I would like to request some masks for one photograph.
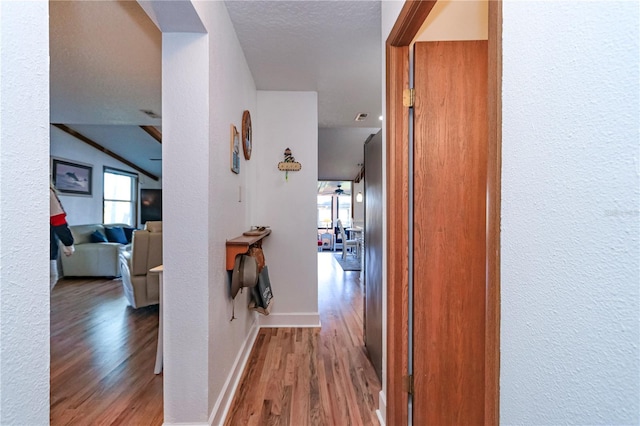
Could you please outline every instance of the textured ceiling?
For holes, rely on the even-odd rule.
[[[149,158],[161,158],[161,145],[139,127],[139,125],[161,126],[161,119],[149,117],[139,110],[146,109],[161,115],[161,33],[135,1],[108,0],[104,1],[50,1],[50,88],[51,122],[64,124],[156,176],[162,175],[162,163]]]
[[[51,121],[55,123],[80,124],[161,125],[161,120],[148,117],[139,109],[149,109],[161,115],[161,34],[136,1],[111,1],[50,1]]]
[[[381,90],[382,51],[381,46],[381,5],[379,1],[225,1],[258,90],[318,91],[319,150],[318,167],[319,179],[344,180],[354,179],[361,168],[357,165],[364,162],[363,145],[370,134],[378,131],[381,126],[378,116],[382,115]],[[367,120],[355,123],[354,118],[360,113],[368,113]]]
[[[323,178],[346,180],[355,178],[363,159],[363,143],[369,135],[379,130],[381,109],[380,1],[227,1],[226,5],[259,90],[301,90],[318,92],[319,128],[319,170]],[[161,33],[135,0],[106,0],[102,1],[50,1],[51,122],[65,124],[79,131],[83,130],[98,143],[135,163],[142,163],[155,172],[160,169],[160,162],[148,163],[148,158],[159,158],[159,145],[136,126],[141,125],[161,126],[161,118],[150,118],[139,110],[146,109],[161,114]],[[367,121],[353,121],[357,113],[368,113]]]
[[[319,127],[372,127],[379,126],[378,118],[381,114],[381,83],[382,51],[380,46],[381,18],[379,1],[227,1],[226,5],[258,88],[262,90],[310,90],[318,92]],[[356,115],[361,112],[369,114],[368,120],[357,123],[353,121]]]

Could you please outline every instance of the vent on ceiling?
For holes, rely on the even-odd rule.
[[[152,118],[161,118],[161,116],[153,111],[151,110],[144,109],[140,109],[141,112]]]
[[[360,113],[355,117],[354,121],[358,122],[363,121],[367,118],[368,114],[366,113]]]

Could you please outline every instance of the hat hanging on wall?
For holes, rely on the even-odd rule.
[[[284,161],[278,163],[278,169],[285,172],[285,178],[288,182],[288,171],[297,171],[301,170],[301,163],[295,161],[295,157],[293,157],[290,149],[286,148],[284,152]]]
[[[257,284],[258,278],[258,267],[255,258],[245,254],[235,256],[234,268],[232,273],[231,292],[231,297],[235,298],[237,294],[242,287],[253,287]]]

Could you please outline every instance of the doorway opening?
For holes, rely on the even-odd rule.
[[[387,307],[387,424],[406,424],[410,418],[416,419],[416,401],[421,402],[420,414],[446,415],[452,407],[462,407],[462,403],[441,404],[434,397],[432,405],[424,403],[424,383],[435,383],[435,374],[426,381],[425,369],[415,370],[415,365],[409,366],[409,316],[413,315],[404,296],[410,293],[410,283],[416,266],[410,263],[412,248],[409,241],[410,230],[416,223],[409,223],[409,213],[413,207],[405,195],[412,179],[409,151],[413,141],[409,140],[409,110],[403,103],[403,92],[409,87],[409,50],[415,37],[438,2],[406,2],[386,42],[387,100],[387,246]],[[472,396],[466,387],[460,392],[465,404],[472,402],[476,404],[474,410],[483,414],[472,418],[485,424],[497,424],[499,417],[499,280],[500,248],[499,244],[501,111],[500,95],[501,79],[501,40],[502,2],[488,1],[488,37],[484,44],[487,52],[483,59],[488,63],[480,67],[487,77],[483,83],[486,93],[478,97],[478,103],[486,111],[481,131],[485,144],[478,155],[479,161],[468,169],[480,175],[476,191],[460,184],[483,207],[486,202],[486,221],[478,221],[473,225],[482,236],[475,241],[485,254],[482,264],[487,268],[473,276],[477,279],[476,290],[483,289],[482,321],[481,346],[481,357],[473,359],[467,349],[460,345],[458,364],[467,367],[474,362],[482,378],[474,377],[479,391]],[[463,241],[467,236],[460,233],[461,227],[440,226],[435,219],[422,223],[432,229],[421,230],[421,236],[432,245],[441,237],[443,245],[452,240]],[[422,279],[422,287],[444,289],[439,299],[443,303],[440,318],[457,318],[448,287],[431,285]],[[428,98],[415,94],[415,101],[408,101],[414,107]],[[471,73],[474,67],[450,67],[446,68]],[[446,378],[441,372],[454,371],[448,367],[439,370],[438,379]],[[470,215],[462,219],[471,224],[478,216]],[[455,346],[457,337],[451,338],[445,337],[446,342]],[[441,176],[430,176],[432,182],[441,183]],[[414,404],[409,409],[409,391],[413,394]],[[453,121],[445,119],[435,124],[451,125]],[[431,125],[418,127],[422,132],[436,127]],[[449,266],[455,257],[449,256],[443,263]],[[431,164],[425,164],[429,172],[438,171]],[[430,306],[421,306],[422,313],[434,309]],[[421,337],[434,338],[427,330]],[[432,351],[431,356],[446,353],[442,351]],[[433,324],[421,317],[421,324]],[[443,131],[440,135],[452,135],[451,131]],[[433,340],[433,347],[443,347]],[[435,274],[438,278],[445,275],[441,272]],[[445,190],[442,199],[449,198]],[[461,416],[455,422],[465,422]],[[444,87],[432,81],[433,86]],[[446,169],[441,175],[449,176]],[[450,117],[463,117],[454,113]],[[472,412],[465,409],[464,416]],[[427,359],[423,351],[420,356]],[[442,208],[445,212],[453,209]]]
[[[354,204],[353,185],[353,181],[318,181],[317,200],[317,218],[318,240],[318,250],[321,252],[330,251],[334,252],[343,251],[344,246],[341,231],[341,226],[347,238],[351,237],[350,232],[357,223],[362,223],[361,210],[359,211],[357,217]]]
[[[50,422],[88,424],[107,423],[140,424],[160,424],[163,418],[163,376],[154,374],[158,332],[157,285],[137,286],[146,276],[133,272],[140,281],[124,289],[122,264],[126,262],[147,271],[141,260],[146,253],[130,250],[135,235],[146,236],[141,219],[140,188],[161,190],[162,159],[161,108],[161,33],[137,2],[92,2],[71,1],[49,3],[50,81],[50,155],[86,165],[93,177],[91,194],[85,195],[62,195],[61,199],[75,242],[75,253],[69,257],[75,269],[62,267],[60,280],[51,293],[50,318]],[[162,257],[161,243],[149,243],[150,250]],[[136,304],[127,300],[126,289],[132,289],[130,296]],[[127,46],[117,50],[112,46]],[[149,297],[143,304],[142,296]]]

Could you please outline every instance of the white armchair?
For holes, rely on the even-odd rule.
[[[133,232],[131,251],[121,251],[120,256],[120,265],[122,273],[122,281],[125,298],[134,309],[159,303],[159,274],[149,273],[149,270],[162,264],[162,221],[148,221],[144,230],[138,230]]]

